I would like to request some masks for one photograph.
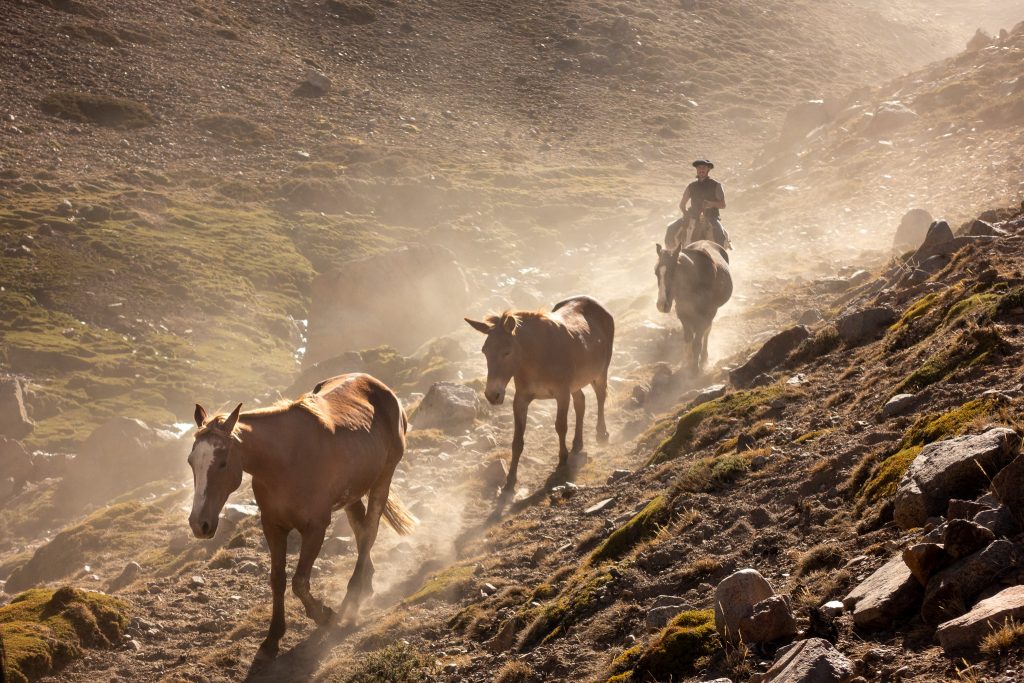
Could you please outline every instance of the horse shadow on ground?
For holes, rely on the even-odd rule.
[[[313,679],[323,660],[324,656],[358,630],[359,625],[350,623],[343,625],[332,624],[326,627],[317,628],[310,635],[290,649],[271,661],[257,653],[254,658],[244,679],[245,683],[280,683],[309,681]]]

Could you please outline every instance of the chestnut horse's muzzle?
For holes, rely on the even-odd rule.
[[[195,516],[190,516],[189,523],[192,531],[195,537],[201,539],[209,539],[214,537],[218,526],[218,519],[215,517],[212,523],[208,521],[199,519]]]

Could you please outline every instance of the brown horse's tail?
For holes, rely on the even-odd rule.
[[[400,535],[408,535],[412,533],[419,521],[410,513],[396,496],[392,493],[388,497],[383,514],[386,521],[393,530]]]

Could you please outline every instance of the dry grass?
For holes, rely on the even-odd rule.
[[[815,545],[805,552],[796,560],[796,576],[804,576],[814,571],[839,567],[845,560],[845,555],[836,542],[826,542]]]
[[[1004,657],[1012,650],[1019,650],[1024,648],[1024,625],[1010,617],[1000,628],[994,630],[983,639],[979,648],[982,653],[990,657]]]
[[[494,683],[529,683],[536,680],[536,676],[532,668],[523,662],[517,660],[513,660],[505,663],[495,676]]]

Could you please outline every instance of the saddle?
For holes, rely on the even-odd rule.
[[[723,225],[722,230],[725,243],[720,243],[716,237],[711,223],[703,213],[698,216],[685,215],[670,224],[666,231],[665,242],[666,248],[672,249],[681,244],[685,246],[699,240],[709,240],[718,243],[725,249],[731,249],[731,241]]]

